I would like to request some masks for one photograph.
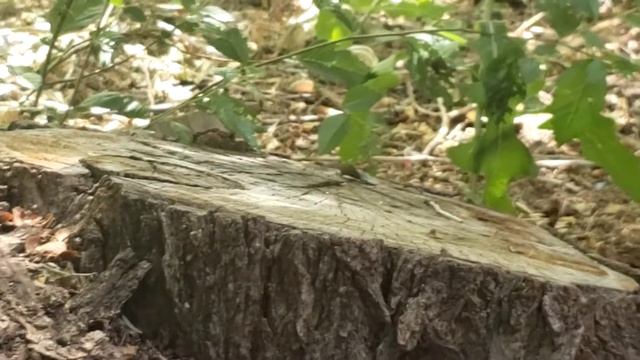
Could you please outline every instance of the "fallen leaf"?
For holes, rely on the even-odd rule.
[[[60,241],[51,241],[37,246],[32,253],[44,256],[48,258],[56,258],[68,250],[66,244]]]
[[[35,250],[42,244],[42,240],[43,238],[41,234],[37,234],[35,235],[31,235],[27,237],[24,241],[25,250],[27,254],[31,254]]]
[[[313,93],[315,88],[315,84],[312,80],[308,79],[301,79],[295,81],[291,83],[288,89],[290,92],[297,93]]]
[[[4,224],[13,221],[13,217],[14,218],[12,213],[7,211],[0,211],[0,224]]]

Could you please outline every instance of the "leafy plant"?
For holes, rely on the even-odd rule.
[[[157,117],[178,133],[182,142],[189,142],[189,133],[179,125],[171,126],[169,115],[192,105],[216,115],[227,128],[243,138],[249,145],[257,147],[255,118],[240,101],[229,96],[223,89],[229,82],[260,67],[295,57],[317,78],[347,87],[341,113],[324,119],[319,128],[318,151],[328,153],[337,149],[342,161],[348,163],[367,162],[378,150],[378,136],[382,128],[379,114],[371,111],[375,104],[401,82],[395,64],[403,61],[421,102],[443,98],[447,104],[454,105],[463,101],[477,104],[476,133],[472,140],[449,149],[448,156],[455,165],[484,179],[483,200],[488,207],[507,212],[514,211],[508,193],[510,183],[522,177],[535,176],[537,170],[530,152],[518,138],[514,118],[524,110],[543,110],[553,116],[545,126],[553,130],[558,144],[579,140],[584,156],[608,171],[614,181],[636,201],[640,201],[640,187],[635,185],[640,177],[640,160],[619,142],[612,119],[603,116],[607,74],[614,71],[626,75],[637,73],[639,65],[625,57],[604,48],[602,40],[587,27],[598,15],[598,0],[537,0],[534,6],[545,12],[548,23],[556,31],[558,39],[546,42],[529,51],[526,41],[511,36],[490,0],[483,1],[483,18],[470,29],[444,15],[456,10],[429,0],[374,0],[314,1],[320,10],[315,29],[318,42],[306,48],[265,61],[254,61],[246,40],[238,29],[227,26],[211,8],[195,0],[180,0],[187,14],[179,19],[162,19],[175,25],[176,29],[201,36],[221,53],[240,65],[221,72],[223,80],[209,85],[200,92],[175,108]],[[150,15],[141,7],[115,0],[57,0],[49,14],[52,27],[51,45],[55,44],[60,34],[85,28],[105,17],[107,7],[118,7],[120,15],[132,21],[146,24],[150,22]],[[130,115],[143,116],[147,109],[126,95],[107,92],[91,96],[75,108],[81,110],[91,106],[99,106]],[[419,25],[417,29],[382,33],[362,33],[373,13],[408,19]],[[559,48],[573,49],[576,60],[559,64],[565,68],[553,84],[543,65],[553,61]],[[54,50],[52,46],[39,75],[23,69],[21,75],[41,91],[44,86]],[[94,54],[107,43],[115,46],[123,40],[107,31],[95,31],[88,52]],[[373,50],[377,40],[398,40],[404,48],[380,61]],[[575,33],[583,38],[588,48],[577,51],[563,40]],[[538,91],[553,88],[553,102],[545,108],[538,99]],[[170,36],[168,31],[159,31],[154,44],[166,44]],[[627,12],[624,18],[629,23],[638,23],[638,10]]]

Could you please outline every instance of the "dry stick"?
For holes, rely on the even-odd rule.
[[[447,113],[447,116],[451,119],[455,118],[461,115],[466,114],[476,108],[476,104],[469,104],[461,108],[455,109],[452,110]]]
[[[320,43],[273,58],[252,64],[256,68],[261,67],[275,63],[315,50],[325,47],[348,41],[354,41],[368,39],[388,37],[399,37],[422,33],[433,34],[437,35],[443,32],[456,32],[480,34],[478,31],[460,28],[449,28],[445,29],[434,29],[428,30],[424,29],[395,32],[376,33],[372,34],[354,35],[335,40]],[[194,103],[199,99],[214,90],[225,82],[224,78],[223,80],[210,84],[195,94],[190,98],[163,113],[157,115],[151,120],[158,120],[174,113]],[[245,64],[243,67],[250,66]]]
[[[41,75],[41,85],[38,89],[34,103],[37,108],[43,90],[46,83],[46,78],[49,68],[49,66],[55,45],[60,35],[61,35],[62,29],[68,13],[73,2],[73,0],[67,0],[64,6],[62,14],[61,14],[55,30],[52,35],[51,42],[49,46],[45,60],[42,66]]]
[[[441,125],[436,135],[426,146],[423,151],[423,154],[430,155],[434,148],[442,142],[449,132],[450,128],[450,119],[442,97],[437,97],[437,103],[440,111],[441,119]]]
[[[427,200],[426,203],[430,205],[434,210],[437,213],[451,220],[458,222],[462,222],[464,221],[460,218],[444,210],[435,202],[431,200]]]
[[[143,75],[144,73],[145,80],[147,83],[147,96],[149,103],[150,106],[153,106],[155,103],[155,96],[153,83],[149,70],[149,61],[145,61],[142,65]]]
[[[90,39],[85,39],[68,47],[67,49],[62,50],[62,52],[57,59],[50,64],[48,70],[50,72],[63,63],[76,53],[82,51],[88,46],[90,46]]]
[[[536,24],[536,23],[544,18],[545,14],[544,12],[539,12],[530,18],[525,21],[515,30],[509,34],[510,36],[517,37],[521,37],[525,31],[529,29],[532,26]]]
[[[129,55],[129,56],[110,65],[99,69],[92,72],[75,78],[58,80],[47,84],[48,86],[52,86],[65,83],[74,82],[80,81],[85,79],[99,74],[110,70],[132,59],[136,55]],[[154,41],[149,44],[147,48],[151,46],[158,41]]]
[[[46,83],[47,87],[72,82],[81,81],[87,78],[101,74],[101,73],[109,71],[114,68],[129,61],[136,56],[134,55],[128,55],[123,59],[115,62],[105,67],[96,70],[90,73],[80,76],[76,78],[57,80],[47,84]],[[144,47],[143,51],[145,51],[160,41],[161,40],[157,38],[147,44]],[[171,32],[171,34],[178,28],[174,26],[174,28]]]
[[[415,99],[414,90],[411,79],[407,79],[405,82],[405,86],[407,95],[407,101],[411,107],[419,113],[431,116],[437,116],[437,113],[427,109],[418,104]],[[404,105],[407,102],[403,102]]]
[[[535,161],[536,165],[541,167],[552,168],[567,167],[576,166],[593,167],[597,167],[598,165],[589,160],[581,159],[540,159]]]

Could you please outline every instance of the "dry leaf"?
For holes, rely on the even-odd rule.
[[[295,81],[291,83],[288,89],[290,92],[297,93],[313,93],[315,84],[312,80],[308,79],[301,79]]]

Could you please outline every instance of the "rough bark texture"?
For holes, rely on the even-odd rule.
[[[209,151],[168,143],[69,130],[34,130],[0,133],[0,185],[7,185],[12,204],[33,205],[61,220],[57,230],[83,251],[81,271],[101,271],[124,250],[132,248],[139,261],[147,261],[152,266],[124,309],[132,322],[159,341],[202,359],[640,359],[640,299],[635,281],[596,263],[545,232],[524,222],[451,200],[384,183],[372,186],[346,180],[328,170],[303,166],[284,160]],[[437,212],[428,202],[434,202],[447,213]]]

